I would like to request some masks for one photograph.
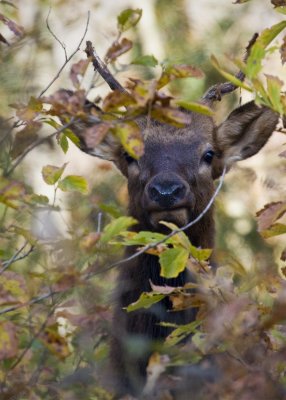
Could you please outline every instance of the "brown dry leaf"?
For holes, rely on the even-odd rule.
[[[176,293],[176,294],[169,296],[170,300],[172,303],[172,309],[178,311],[187,309],[193,307],[195,308],[200,307],[204,304],[205,304],[204,298],[200,294],[196,294],[192,293],[193,294],[187,293]]]
[[[80,273],[76,269],[72,267],[68,267],[67,270],[60,275],[55,284],[55,291],[65,291],[80,285],[82,284],[82,281]]]
[[[272,225],[280,218],[281,218],[286,211],[286,202],[274,202],[272,203],[266,204],[263,209],[258,212],[257,213],[258,231],[268,230],[267,229]]]
[[[85,59],[87,60],[81,60],[76,63],[72,65],[70,72],[70,78],[74,86],[74,87],[78,89],[80,85],[79,77],[83,77],[86,71],[89,64],[89,59]]]
[[[31,144],[35,142],[38,137],[38,132],[42,125],[40,122],[31,121],[25,128],[18,132],[17,133],[14,140],[11,152],[11,156],[13,160],[16,158],[24,152]]]
[[[83,139],[85,144],[87,148],[92,149],[96,148],[97,145],[100,144],[105,137],[112,126],[111,124],[107,123],[98,123],[100,124],[93,125],[93,126],[82,131],[80,134]]]
[[[281,7],[286,6],[286,0],[271,0],[271,3],[276,7]]]
[[[122,38],[122,39],[119,43],[118,41],[114,42],[110,48],[108,50],[106,54],[106,60],[110,62],[114,62],[118,57],[127,52],[131,49],[133,45],[132,41],[131,41],[126,38]]]
[[[122,107],[126,107],[136,103],[136,101],[132,98],[131,94],[119,92],[118,90],[110,93],[106,96],[103,102],[102,109],[106,112],[111,112],[118,111],[118,109]]]
[[[85,251],[90,252],[94,251],[95,249],[95,245],[99,240],[101,236],[102,235],[98,232],[90,232],[90,233],[82,238],[80,242],[80,248]]]
[[[282,261],[286,261],[286,249],[284,249],[282,253],[280,258]]]
[[[127,87],[131,93],[131,95],[135,102],[138,107],[146,107],[147,104],[153,103],[156,93],[156,80],[152,80],[147,82],[144,82],[138,79],[129,78],[129,80],[127,84]]]
[[[283,42],[280,48],[280,52],[282,64],[284,64],[286,61],[286,36],[285,37],[284,35]]]
[[[286,158],[286,150],[284,151],[278,155],[281,157]]]
[[[168,295],[169,294],[175,291],[177,291],[181,289],[180,287],[173,287],[165,285],[163,286],[155,285],[150,279],[150,284],[151,288],[154,292],[158,292],[159,293]]]
[[[8,359],[14,357],[18,354],[18,341],[16,333],[17,333],[17,329],[15,325],[11,322],[7,321],[8,322],[0,322],[0,360],[3,360]]]
[[[60,359],[64,359],[70,355],[70,352],[66,338],[60,335],[57,329],[57,324],[46,329],[40,337],[41,340],[48,349],[49,350]]]
[[[5,305],[18,303],[22,303],[28,301],[28,292],[25,280],[21,275],[15,272],[6,270],[3,274],[0,275],[0,300],[1,298],[0,304],[2,308]]]
[[[16,36],[21,37],[24,35],[24,28],[8,18],[2,14],[0,12],[0,21],[2,21],[5,25],[9,26],[8,27]]]
[[[42,99],[43,103],[51,104],[52,108],[49,113],[51,115],[61,116],[63,114],[68,114],[73,116],[78,113],[82,113],[84,109],[86,102],[86,94],[85,90],[72,91],[63,89],[60,89],[52,95],[48,97],[43,97]]]
[[[190,114],[185,113],[176,108],[168,107],[160,107],[156,105],[155,104],[152,108],[151,113],[152,118],[153,118],[161,122],[173,125],[177,127],[183,127],[191,123],[191,118]]]

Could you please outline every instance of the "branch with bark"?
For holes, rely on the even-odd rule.
[[[209,88],[205,94],[203,95],[202,100],[207,102],[211,101],[220,101],[223,96],[227,94],[231,93],[236,90],[238,86],[231,82],[227,82],[223,83],[220,83],[213,86]],[[246,62],[249,56],[252,47],[256,41],[259,35],[255,33],[249,42],[246,48],[246,53],[244,58],[244,62]],[[241,71],[239,71],[234,77],[242,82],[243,82],[245,78],[245,74]]]

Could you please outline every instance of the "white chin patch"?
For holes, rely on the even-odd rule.
[[[179,227],[181,227],[187,224],[188,222],[188,212],[186,208],[180,208],[178,209],[172,210],[168,210],[152,212],[150,215],[151,224],[152,224],[154,228],[156,228],[160,227],[160,221],[172,222],[173,223]]]

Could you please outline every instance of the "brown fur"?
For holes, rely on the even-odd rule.
[[[182,129],[152,121],[148,123],[148,130],[144,122],[140,122],[145,144],[145,153],[138,162],[126,159],[119,143],[109,136],[96,150],[84,149],[91,154],[101,156],[113,161],[127,178],[130,199],[129,214],[138,220],[137,230],[165,231],[159,221],[164,220],[173,222],[179,226],[183,226],[202,212],[208,203],[214,191],[213,178],[219,177],[225,163],[230,167],[233,162],[253,155],[265,144],[277,124],[278,116],[269,109],[257,106],[252,102],[233,111],[225,122],[217,128],[211,118],[198,114],[191,114],[191,124]],[[128,313],[123,309],[129,304],[137,300],[142,292],[151,290],[150,281],[157,285],[183,286],[191,278],[185,270],[176,279],[167,279],[160,277],[160,271],[157,257],[145,254],[137,258],[120,268],[118,279],[117,304],[114,313],[114,338],[111,357],[121,390],[139,392],[144,384],[146,365],[150,354],[154,348],[154,343],[165,338],[171,329],[159,326],[158,322],[187,323],[196,318],[193,310],[169,312],[171,305],[167,298],[147,310]],[[214,247],[214,231],[213,210],[210,210],[202,219],[187,232],[190,241],[196,246],[207,248]],[[171,186],[178,187],[179,196],[175,195],[175,188],[170,196],[161,193],[168,190],[169,181]],[[213,150],[215,155],[211,163],[206,162],[204,156],[208,150]],[[158,204],[156,188],[160,189],[160,201],[170,202],[170,206],[164,207]],[[136,250],[128,247],[124,256],[128,257]]]

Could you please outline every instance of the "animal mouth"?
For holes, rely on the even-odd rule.
[[[187,224],[189,219],[189,213],[187,208],[185,207],[175,207],[177,208],[167,209],[163,210],[165,209],[152,210],[150,213],[150,220],[153,227],[159,229],[157,228],[162,227],[161,221],[169,222],[173,223],[179,227],[181,227]]]

